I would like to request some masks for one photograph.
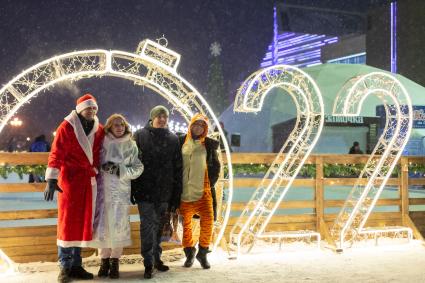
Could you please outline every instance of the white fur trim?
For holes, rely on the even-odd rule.
[[[57,239],[57,246],[64,247],[64,248],[71,247],[91,247],[91,241],[66,241]]]
[[[92,150],[94,142],[94,138],[95,134],[97,131],[99,126],[99,122],[97,116],[94,117],[94,125],[91,131],[88,136],[86,135],[79,119],[76,111],[72,111],[65,119],[67,121],[71,124],[74,130],[74,132],[79,143],[89,161],[92,166],[93,164],[93,152]]]
[[[93,99],[88,99],[76,105],[76,112],[79,113],[80,113],[85,109],[89,107],[94,107],[98,108],[98,106],[95,100]]]
[[[126,142],[130,140],[131,140],[131,135],[132,134],[128,133],[123,136],[119,138],[117,138],[111,133],[107,133],[104,138],[103,144],[104,142],[105,147],[106,147],[110,146],[108,145],[114,143],[119,143]]]
[[[46,170],[45,177],[46,181],[48,179],[58,179],[58,178],[60,171],[59,169],[51,167],[48,167]]]
[[[92,228],[93,228],[94,221],[96,209],[97,191],[97,182],[95,177],[91,177],[92,195]],[[94,229],[92,229],[92,233],[94,232]]]

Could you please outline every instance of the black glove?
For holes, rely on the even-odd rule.
[[[61,193],[63,192],[61,188],[57,185],[57,180],[55,179],[49,179],[48,178],[46,187],[44,191],[44,199],[47,201],[52,201],[54,197],[54,192],[57,191]]]
[[[102,170],[110,174],[117,174],[115,175],[119,176],[119,166],[114,163],[110,161],[109,161],[101,166]]]

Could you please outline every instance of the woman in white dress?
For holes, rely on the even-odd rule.
[[[113,114],[108,118],[104,127],[105,133],[105,137],[102,148],[101,159],[101,178],[96,201],[96,213],[93,226],[94,232],[93,241],[91,247],[98,248],[101,259],[101,265],[98,274],[99,277],[109,277],[113,279],[119,278],[119,259],[123,251],[123,247],[131,245],[131,233],[129,213],[130,204],[131,180],[139,177],[142,173],[144,168],[139,158],[138,147],[131,137],[131,133],[129,125],[125,118],[119,114]]]

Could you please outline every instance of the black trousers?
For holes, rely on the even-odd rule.
[[[167,220],[166,216],[168,208],[168,203],[160,203],[156,204],[149,202],[142,201],[138,203],[138,208],[141,222],[140,227],[141,249],[141,254],[144,259],[144,267],[152,267],[155,263],[159,262],[162,253],[161,242],[161,238],[164,225]]]

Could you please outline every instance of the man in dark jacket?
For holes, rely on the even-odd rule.
[[[353,142],[353,146],[350,148],[349,153],[350,154],[363,154],[363,153],[360,148],[359,142],[358,141],[354,141],[356,142]]]
[[[168,220],[167,215],[167,211],[173,211],[179,207],[182,188],[182,157],[178,137],[167,128],[169,112],[164,106],[158,105],[151,110],[149,123],[142,129],[135,133],[134,138],[139,149],[139,158],[143,163],[145,168],[143,174],[137,179],[132,181],[132,187],[131,200],[133,204],[137,203],[140,216],[141,251],[144,261],[145,271],[144,278],[152,278],[153,268],[163,272],[170,270],[160,259],[162,251],[160,244],[161,236],[164,224]]]

